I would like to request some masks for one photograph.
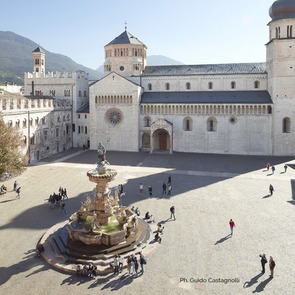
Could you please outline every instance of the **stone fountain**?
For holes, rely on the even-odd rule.
[[[116,190],[112,196],[109,185],[114,179],[117,173],[110,165],[106,159],[106,148],[100,143],[98,147],[98,160],[96,164],[96,168],[87,172],[87,176],[91,182],[95,183],[95,187],[93,191],[93,196],[86,196],[86,200],[82,202],[80,208],[77,212],[70,216],[69,220],[55,225],[44,234],[39,243],[44,245],[45,251],[41,254],[45,260],[54,267],[65,272],[71,273],[75,273],[77,268],[77,264],[87,264],[91,262],[95,264],[97,268],[97,274],[106,274],[113,271],[110,265],[115,255],[120,255],[125,256],[138,253],[145,250],[151,237],[152,232],[149,224],[140,218],[130,209],[119,204],[119,196]]]
[[[106,148],[99,142],[98,151],[98,161],[95,169],[88,171],[87,175],[90,181],[95,183],[96,185],[94,189],[94,198],[93,203],[88,195],[86,199],[81,205],[80,210],[71,216],[70,221],[67,226],[70,241],[78,241],[84,244],[97,246],[102,245],[110,246],[119,244],[125,241],[127,237],[136,230],[137,222],[137,215],[127,207],[120,206],[119,203],[118,192],[116,191],[114,196],[110,195],[109,183],[114,180],[117,173],[116,171],[110,168],[110,165],[106,159]]]

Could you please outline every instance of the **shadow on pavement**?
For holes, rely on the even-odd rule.
[[[266,285],[274,278],[270,277],[265,280],[261,282],[257,285],[255,290],[251,293],[258,293],[263,292],[266,286]]]
[[[217,241],[216,242],[214,245],[216,245],[222,243],[232,237],[231,236],[229,233],[228,235],[224,237]]]
[[[257,283],[258,283],[258,279],[264,274],[261,272],[260,273],[252,278],[251,279],[250,281],[245,282],[243,286],[244,288],[248,288]]]
[[[33,252],[23,258],[24,259],[16,264],[15,264],[8,267],[0,267],[0,275],[1,273],[0,280],[0,285],[4,284],[11,279],[11,277],[27,271],[38,266],[42,267],[35,270],[30,274],[25,277],[28,277],[39,272],[48,270],[49,268],[41,259],[36,257],[36,253],[34,252]]]

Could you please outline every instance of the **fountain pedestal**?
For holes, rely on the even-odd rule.
[[[115,245],[124,242],[127,236],[129,236],[136,229],[137,221],[137,215],[128,208],[120,206],[117,197],[110,196],[109,183],[114,180],[117,173],[115,170],[107,168],[109,164],[105,158],[105,148],[101,145],[98,150],[99,158],[96,169],[90,170],[87,174],[90,181],[96,184],[94,191],[94,200],[92,203],[89,195],[82,205],[79,211],[72,216],[71,220],[67,226],[69,237],[71,241],[78,241],[88,245]]]

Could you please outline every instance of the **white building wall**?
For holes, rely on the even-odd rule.
[[[96,149],[99,142],[102,142],[108,150],[125,151],[138,151],[139,147],[139,141],[138,137],[139,131],[139,101],[141,90],[139,86],[114,73],[110,74],[90,87],[90,111],[91,115],[89,127],[90,129],[90,149]],[[123,116],[120,123],[116,125],[111,124],[108,120],[107,115],[110,110],[119,110]]]
[[[218,91],[237,90],[241,91],[260,90],[267,90],[267,74],[248,74],[246,75],[211,75],[180,76],[150,77],[142,77],[142,85],[145,91],[149,91],[148,88],[148,83],[152,84],[152,91],[172,91],[170,92],[179,91]],[[256,80],[260,83],[259,89],[255,89],[254,84]],[[231,82],[236,82],[236,89],[231,89]],[[208,86],[209,82],[213,82],[213,88],[209,90]],[[186,83],[190,83],[191,87],[190,89],[186,89]],[[166,90],[166,83],[169,83],[169,90]]]
[[[69,100],[54,100],[51,98],[40,98],[28,99],[22,96],[12,95],[7,94],[0,97],[0,113],[1,111],[5,123],[10,124],[18,130],[23,137],[25,143],[24,154],[28,154],[30,162],[34,162],[41,159],[61,151],[69,149],[72,145],[71,114],[71,105]]]

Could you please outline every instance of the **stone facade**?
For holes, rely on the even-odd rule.
[[[71,106],[67,104],[65,109],[59,109],[44,107],[44,112],[53,117],[49,122],[70,113],[69,131],[72,135],[64,142],[53,141],[49,149],[55,152],[66,149],[70,146],[97,148],[99,142],[103,143],[108,150],[120,151],[177,152],[266,155],[294,155],[295,139],[294,135],[295,101],[295,52],[295,4],[288,0],[279,0],[274,2],[270,10],[269,39],[266,45],[266,62],[256,63],[164,66],[146,66],[147,46],[126,30],[105,46],[105,76],[98,81],[89,83],[87,74],[79,71],[74,73],[45,73],[45,56],[43,51],[38,49],[33,52],[34,60],[34,67],[36,71],[36,60],[44,60],[37,72],[25,74],[25,97],[32,102],[50,95],[49,101],[70,101]],[[12,112],[8,117],[8,105],[5,111],[6,121],[24,120],[20,115]],[[28,110],[24,109],[23,115],[28,116]],[[55,125],[63,131],[64,127]],[[71,144],[66,142],[71,137]],[[280,9],[285,6],[289,9]]]
[[[21,134],[25,144],[24,153],[28,154],[30,163],[72,147],[72,131],[71,127],[72,123],[72,105],[70,99],[54,99],[51,97],[25,97],[20,95],[4,92],[0,97],[0,111],[3,118],[6,123],[11,125],[18,129]]]

